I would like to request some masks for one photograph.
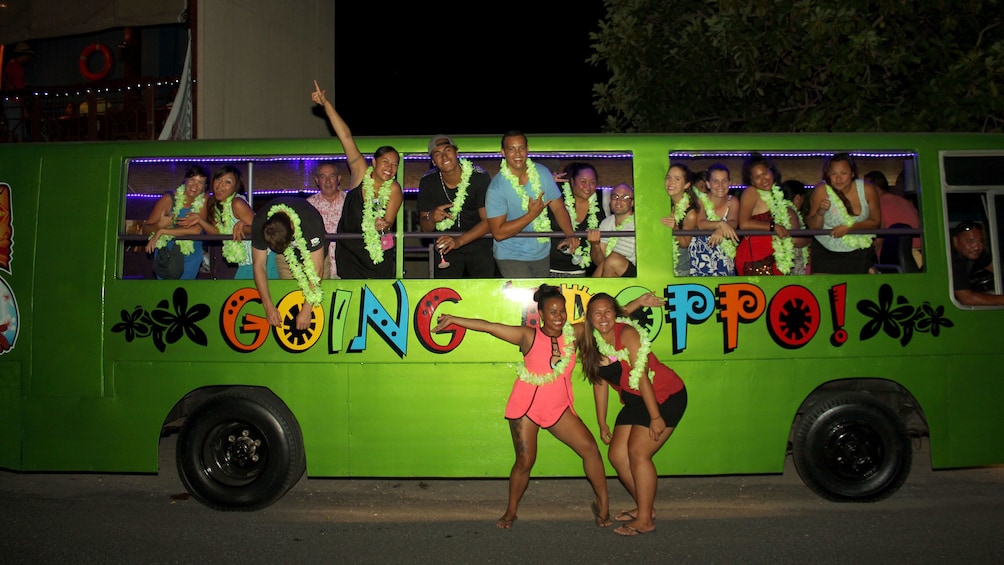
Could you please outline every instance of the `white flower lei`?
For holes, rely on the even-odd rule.
[[[562,190],[564,197],[564,203],[569,215],[574,230],[576,223],[576,215],[574,195],[568,182],[562,183]],[[599,210],[595,191],[588,199],[588,208],[586,222],[589,229],[597,229],[599,225],[597,217]],[[590,248],[588,240],[584,246],[580,246],[575,250],[574,255],[581,258],[579,265],[583,268],[589,267],[591,263],[591,259],[589,254]]]
[[[671,199],[672,216],[674,221],[673,226],[675,230],[686,216],[690,203],[690,194],[685,191],[679,203],[674,204]],[[674,267],[680,263],[680,246],[678,243],[673,246],[673,263]]]
[[[389,200],[393,179],[383,182],[376,194],[374,188],[373,167],[369,166],[364,174],[362,186],[362,229],[365,246],[374,264],[378,264],[384,260],[384,252],[381,246],[381,236],[374,227],[377,216],[382,216],[386,211],[386,207]]]
[[[640,377],[646,371],[648,356],[651,350],[651,345],[647,331],[631,318],[616,318],[617,322],[633,327],[639,333],[640,343],[635,363],[629,374],[628,386],[633,390],[639,390]],[[615,358],[619,361],[625,361],[629,359],[629,353],[627,347],[617,350],[602,337],[598,330],[594,329],[593,335],[600,353],[611,358]],[[650,381],[654,380],[654,371],[648,370],[647,375]]]
[[[307,303],[315,305],[321,304],[323,293],[320,287],[321,281],[311,260],[306,241],[303,236],[300,224],[300,219],[297,213],[289,207],[283,204],[276,204],[268,211],[267,219],[279,212],[286,214],[289,219],[293,229],[293,242],[284,250],[283,255],[287,262],[292,275],[304,296]],[[296,259],[295,248],[300,251],[300,260]]]
[[[774,223],[782,226],[789,230],[792,228],[787,202],[779,186],[775,184],[771,187],[769,194],[760,190],[760,195],[767,205],[773,218]],[[789,274],[793,265],[794,253],[794,244],[791,237],[781,238],[772,234],[772,246],[777,270],[783,274]]]
[[[871,246],[874,238],[874,235],[868,235],[852,234],[848,233],[841,238],[849,247],[856,249],[864,249]],[[850,216],[844,206],[835,204],[830,207],[829,211],[833,212],[839,224],[850,227],[855,223],[854,217]],[[839,200],[842,204],[843,200],[839,198],[832,187],[826,183],[827,196],[831,202],[835,202]]]
[[[237,221],[232,211],[232,203],[236,194],[237,193],[233,193],[220,203],[225,212],[221,213],[214,224],[221,234],[232,234]],[[222,252],[223,257],[230,263],[241,263],[247,259],[247,254],[246,249],[242,242],[235,241],[232,239],[223,241]]]
[[[630,216],[619,225],[615,223],[613,230],[616,231],[622,231],[630,228],[634,228],[634,217],[632,213]],[[613,252],[619,238],[617,237],[610,237],[607,242],[606,246],[605,255],[608,257]]]
[[[571,325],[567,320],[562,329],[562,334],[565,344],[562,350],[561,358],[551,372],[546,374],[538,374],[530,372],[523,363],[517,370],[519,380],[535,386],[540,386],[548,384],[562,376],[574,356],[575,343],[574,330]]]
[[[185,194],[185,185],[183,184],[175,190],[174,205],[172,212],[173,225],[177,224],[178,216],[184,206]],[[192,240],[178,240],[176,246],[183,255],[191,255],[194,251],[194,244]],[[191,214],[199,214],[204,206],[206,200],[204,192],[195,197],[192,204]],[[157,240],[156,249],[164,248],[175,236],[164,234]]]
[[[542,189],[539,174],[530,158],[527,158],[525,162],[527,168],[528,182],[534,194],[529,197],[524,190],[522,185],[516,175],[509,170],[506,160],[502,159],[500,167],[500,173],[512,186],[517,195],[520,200],[522,211],[528,211],[528,202],[531,197],[535,198],[542,193]],[[534,232],[548,232],[552,231],[551,223],[546,211],[542,211],[532,222]],[[548,243],[550,238],[537,238],[538,243]]]
[[[698,193],[698,197],[705,211],[705,214],[709,221],[716,222],[722,221],[717,214],[714,204],[706,193]],[[720,248],[727,257],[734,259],[736,254],[737,248],[736,244],[732,239],[723,238],[719,244]]]
[[[473,164],[467,159],[459,158],[459,162],[461,169],[461,179],[457,187],[457,192],[452,205],[449,210],[452,217],[447,217],[436,223],[435,228],[440,231],[445,231],[452,227],[461,212],[463,205],[466,200],[470,180],[473,170]]]

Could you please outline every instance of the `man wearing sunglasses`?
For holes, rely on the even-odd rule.
[[[637,277],[635,246],[635,239],[633,235],[629,237],[600,237],[601,231],[634,231],[634,189],[628,184],[619,184],[611,191],[610,207],[612,214],[601,221],[597,230],[587,230],[587,236],[590,243],[590,252],[592,260],[596,266],[594,277]]]
[[[982,224],[975,222],[963,221],[953,229],[952,246],[953,289],[956,299],[964,305],[983,306],[1004,305],[1004,295],[994,294],[994,276],[992,259],[985,249]]]

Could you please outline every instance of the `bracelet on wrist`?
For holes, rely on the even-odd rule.
[[[775,231],[775,227],[776,225],[774,221],[772,220],[770,223],[770,231],[773,232]]]

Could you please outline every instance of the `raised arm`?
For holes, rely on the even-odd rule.
[[[321,90],[315,79],[315,90],[311,95],[312,100],[323,107],[330,123],[343,147],[350,171],[350,187],[357,187],[361,182],[367,167],[366,162],[358,148],[346,123],[336,111],[331,102],[326,99],[325,90]]]
[[[454,325],[476,331],[487,333],[506,342],[519,346],[522,352],[527,352],[532,344],[534,330],[526,326],[515,326],[497,323],[475,318],[467,318],[445,314],[439,317],[436,326],[431,330],[435,333],[444,331],[447,326]]]

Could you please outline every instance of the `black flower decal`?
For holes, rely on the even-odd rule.
[[[944,314],[944,306],[932,307],[927,301],[918,308],[911,305],[906,297],[898,296],[893,300],[893,291],[890,285],[884,284],[879,288],[878,303],[867,300],[860,300],[857,305],[859,312],[871,318],[863,327],[860,334],[860,340],[870,339],[882,331],[891,338],[899,340],[904,348],[912,339],[914,332],[930,333],[933,337],[939,337],[941,328],[950,328],[954,325]]]
[[[187,336],[194,343],[205,347],[208,343],[207,334],[196,324],[210,314],[210,307],[205,304],[195,304],[189,309],[187,291],[179,286],[172,295],[173,307],[165,300],[161,300],[155,309],[149,312],[137,305],[132,313],[122,310],[122,322],[113,325],[112,331],[125,333],[126,341],[130,343],[133,339],[150,336],[157,350],[164,352],[167,345],[178,342],[183,336]]]

